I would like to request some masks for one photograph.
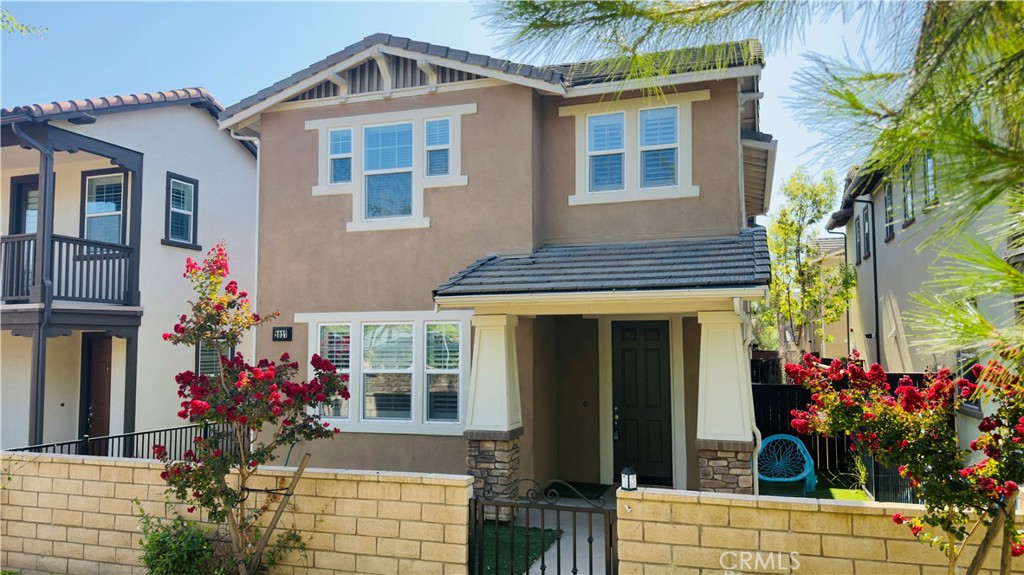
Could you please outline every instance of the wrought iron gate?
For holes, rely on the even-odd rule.
[[[470,508],[470,575],[592,574],[615,575],[619,571],[616,550],[616,514],[614,502],[603,499],[588,499],[567,483],[555,480],[544,487],[532,479],[522,479],[507,488],[507,493],[519,493],[518,497],[498,496],[488,489],[476,496]],[[560,498],[560,491],[571,495]]]

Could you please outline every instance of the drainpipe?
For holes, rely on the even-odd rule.
[[[754,408],[752,393],[748,395],[748,408],[749,418],[754,437],[754,446],[753,455],[751,463],[752,477],[752,485],[753,495],[759,495],[758,468],[758,460],[757,456],[760,451],[762,443],[762,436],[756,424],[756,418]],[[749,343],[752,339],[753,329],[752,323],[742,307],[740,298],[733,298],[733,302],[734,312],[741,318],[744,328],[743,346],[749,350]]]
[[[865,204],[869,206],[871,218],[872,263],[873,281],[873,295],[874,321],[875,327],[873,337],[875,341],[875,362],[881,364],[880,310],[879,311],[877,262],[878,258],[876,246],[877,244],[877,235],[875,227],[875,220],[874,205],[871,201],[854,198],[850,199],[855,203]]]
[[[37,445],[43,443],[43,425],[45,410],[45,399],[46,337],[52,309],[51,251],[54,194],[52,184],[54,163],[52,150],[25,133],[21,128],[19,122],[11,123],[12,132],[40,153],[40,191],[40,214],[44,216],[37,225],[37,254],[33,263],[39,276],[42,289],[43,312],[33,344],[33,363],[32,370],[41,381],[33,381],[32,384],[39,387],[30,391],[30,444]]]
[[[846,337],[848,346],[847,355],[848,357],[852,350],[850,333],[851,329],[850,312],[850,301],[848,298],[847,303],[847,310],[845,314],[846,318]],[[826,233],[834,235],[839,235],[843,237],[844,267],[848,265],[849,256],[847,248],[847,234],[844,232],[840,232],[826,229]],[[872,229],[872,238],[874,242],[874,229]]]

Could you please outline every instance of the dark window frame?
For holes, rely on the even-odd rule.
[[[863,240],[861,234],[861,220],[860,216],[855,216],[854,221],[855,252],[856,256],[856,264],[860,264],[862,260],[862,242]]]
[[[894,215],[893,192],[893,185],[890,179],[884,184],[885,236],[885,241],[889,243],[895,236]]]
[[[871,231],[873,222],[869,216],[869,206],[865,206],[862,211],[862,217],[863,227],[862,231],[863,245],[862,249],[863,255],[863,259],[867,259],[871,257]]]
[[[39,174],[33,175],[28,175],[12,176],[10,179],[10,209],[8,231],[8,235],[15,235],[28,233],[24,230],[24,223],[19,220],[24,211],[24,199],[23,186],[35,184],[38,191],[38,184]]]
[[[935,159],[934,154],[931,150],[926,150],[924,154],[923,167],[925,195],[925,211],[938,205],[939,198],[937,182],[937,163]]]
[[[916,216],[914,171],[915,166],[913,160],[910,160],[901,167],[901,178],[903,198],[903,204],[904,220],[901,227],[906,228],[914,223]]]
[[[81,171],[81,183],[79,228],[79,235],[80,239],[86,239],[86,213],[88,186],[88,178],[116,174],[122,174],[121,227],[120,245],[127,245],[128,214],[130,210],[129,202],[130,198],[129,187],[130,189],[129,170],[122,168],[110,168],[106,169]],[[101,240],[88,240],[92,242]]]
[[[199,180],[168,171],[167,170],[165,184],[165,204],[164,227],[164,237],[161,241],[162,245],[198,251],[202,251],[202,246],[197,242],[198,236]],[[170,238],[171,194],[171,185],[173,179],[193,186],[192,208],[192,242],[185,242]]]

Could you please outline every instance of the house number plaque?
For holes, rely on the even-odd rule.
[[[272,330],[272,341],[292,341],[292,327],[274,327]]]

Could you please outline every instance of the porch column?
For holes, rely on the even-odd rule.
[[[45,394],[47,338],[45,328],[38,326],[32,333],[32,355],[30,371],[29,403],[28,407],[29,445],[38,445],[43,443],[44,433]]]
[[[517,317],[504,315],[473,316],[474,340],[468,403],[467,426],[465,434],[467,441],[467,472],[475,478],[474,487],[478,492],[487,490],[499,497],[511,497],[516,495],[513,491],[519,472],[519,439],[523,431],[517,361],[516,336]]]
[[[748,350],[744,340],[742,318],[733,311],[698,312],[698,321],[701,326],[701,351],[700,355],[697,430],[696,446],[700,471],[700,491],[708,491],[753,494],[752,458],[755,447],[752,422],[752,394]]]

